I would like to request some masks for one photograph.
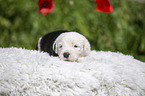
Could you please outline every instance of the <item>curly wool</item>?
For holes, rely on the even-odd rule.
[[[60,60],[58,57],[54,57],[50,56],[46,53],[38,52],[38,51],[14,48],[0,48],[0,95],[3,96],[9,95],[12,96],[145,96],[145,63],[142,62],[135,59],[131,56],[126,55],[119,53],[110,52],[96,51],[91,51],[90,55],[87,57],[80,58],[78,62],[69,62]]]

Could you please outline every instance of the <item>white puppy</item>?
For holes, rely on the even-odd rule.
[[[90,49],[90,45],[87,39],[82,35],[75,32],[70,32],[66,33],[63,33],[58,37],[54,43],[53,48],[56,54],[57,53],[61,59],[71,61],[75,61],[80,57],[84,57],[88,55],[89,55]]]
[[[40,46],[36,46],[36,49],[47,52],[51,55],[55,56],[59,56],[60,58],[61,59],[67,61],[76,61],[79,59],[77,58],[88,56],[90,52],[90,45],[87,39],[82,35],[76,32],[70,32],[64,31],[64,32],[59,34],[57,37],[56,36],[54,40],[52,37],[53,35],[54,37],[57,32],[58,34],[58,31],[56,32],[51,33],[51,36],[50,35],[50,33],[42,37],[41,36],[41,40],[39,39],[40,44],[36,44]],[[50,38],[48,41],[48,36],[50,37],[53,39],[51,39],[52,41],[50,42]],[[54,43],[51,44],[51,43],[52,42]]]

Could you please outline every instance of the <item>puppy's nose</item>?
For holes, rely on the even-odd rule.
[[[64,52],[66,53],[63,53],[64,58],[68,58],[70,54],[69,52]]]

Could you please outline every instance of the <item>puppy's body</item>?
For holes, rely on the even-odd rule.
[[[79,57],[84,57],[88,55],[90,51],[90,45],[88,41],[84,36],[80,34],[75,32],[61,31],[55,31],[51,33],[49,33],[47,34],[42,37],[39,38],[38,43],[36,47],[37,50],[42,51],[49,53],[49,54],[54,56],[58,56],[63,60],[71,61],[75,61],[78,60]]]
[[[36,46],[36,50],[43,51],[48,53],[53,56],[57,56],[59,55],[55,53],[52,46],[53,46],[53,44],[56,39],[59,35],[63,33],[67,32],[69,31],[64,30],[62,31],[55,31],[47,34],[39,38],[38,42]]]

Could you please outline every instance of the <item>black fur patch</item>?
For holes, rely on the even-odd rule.
[[[61,34],[66,32],[70,32],[66,30],[60,30],[58,31],[54,31],[43,36],[42,37],[41,41],[40,42],[41,51],[47,52],[48,53],[53,56],[58,56],[58,53],[57,55],[53,49],[53,44],[57,37]],[[36,49],[37,51],[38,49],[38,44],[37,42]]]

